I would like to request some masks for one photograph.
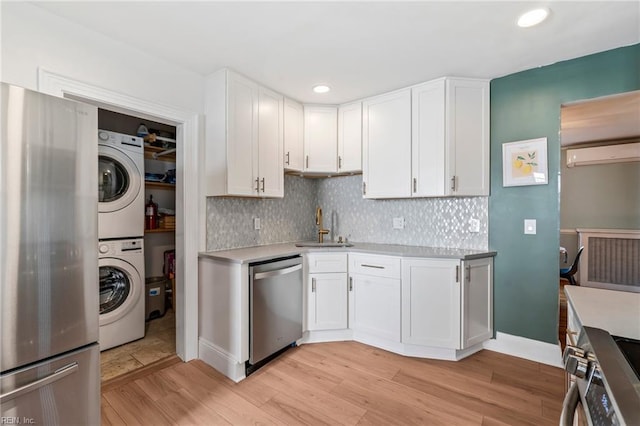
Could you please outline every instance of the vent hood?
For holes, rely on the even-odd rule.
[[[565,104],[561,106],[561,146],[565,147],[580,144],[600,142],[617,143],[636,141],[640,141],[640,90]]]

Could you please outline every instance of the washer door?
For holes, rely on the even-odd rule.
[[[98,187],[99,213],[106,213],[116,211],[127,207],[137,196],[141,189],[141,172],[131,158],[121,151],[112,147],[104,145],[99,145],[98,178]]]
[[[103,258],[99,260],[99,289],[100,305],[99,326],[106,325],[118,320],[127,315],[140,299],[142,292],[142,281],[139,272],[129,263],[117,258]]]

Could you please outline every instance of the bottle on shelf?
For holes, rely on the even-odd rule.
[[[145,207],[145,229],[148,230],[158,229],[158,204],[153,201],[153,195],[150,195],[149,201],[147,203]]]

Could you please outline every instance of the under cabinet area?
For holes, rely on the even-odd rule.
[[[264,87],[236,73],[225,69],[210,75],[206,81],[206,136],[204,164],[205,176],[205,195],[212,196],[284,197],[283,131],[284,121],[283,96]]]

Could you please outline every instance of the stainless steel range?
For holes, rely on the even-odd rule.
[[[566,346],[563,357],[566,370],[576,378],[565,398],[560,425],[572,425],[577,410],[581,406],[588,425],[640,425],[640,341],[622,337],[613,336],[601,329],[584,326],[581,332],[576,346]]]

